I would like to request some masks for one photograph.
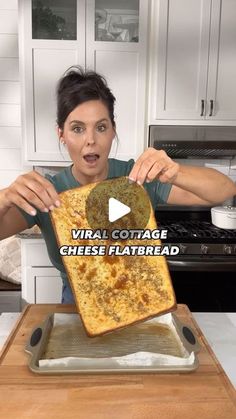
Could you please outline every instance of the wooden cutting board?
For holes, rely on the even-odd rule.
[[[183,323],[187,324],[193,328],[202,347],[198,355],[200,366],[196,371],[188,374],[131,374],[109,375],[89,375],[43,376],[32,373],[28,368],[29,355],[23,351],[33,328],[39,325],[50,312],[76,312],[75,306],[65,305],[45,305],[27,305],[15,328],[3,348],[0,358],[0,419],[18,418],[77,419],[160,419],[175,419],[179,418],[194,419],[236,419],[236,392],[210,348],[207,342],[188,309],[186,305],[179,305],[176,314]]]

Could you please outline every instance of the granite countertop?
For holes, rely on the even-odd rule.
[[[192,313],[208,342],[222,366],[235,388],[236,388],[236,313]],[[0,316],[0,351],[8,335],[11,331],[20,314],[21,313],[2,313]]]
[[[33,227],[26,229],[23,231],[17,234],[16,233],[16,237],[26,239],[24,238],[28,239],[37,238],[35,239],[41,238],[43,237],[40,228],[36,225],[33,226]]]
[[[17,237],[21,239],[39,239],[43,238],[43,235],[40,233],[25,233],[24,232],[16,234],[16,238]]]

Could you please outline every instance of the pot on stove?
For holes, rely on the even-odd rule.
[[[236,229],[236,207],[228,206],[217,206],[219,207],[215,207],[211,208],[211,214],[212,224],[220,228],[229,229]]]

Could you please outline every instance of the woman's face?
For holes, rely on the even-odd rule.
[[[108,170],[108,158],[115,132],[109,116],[108,109],[101,100],[90,100],[76,107],[68,116],[64,124],[63,130],[59,130],[59,138],[64,141],[74,165],[72,169],[74,175],[79,182],[84,184],[100,180],[104,180],[107,176]]]

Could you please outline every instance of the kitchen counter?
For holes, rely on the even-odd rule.
[[[120,419],[178,419],[184,417],[191,419],[198,417],[205,419],[236,419],[236,392],[213,353],[191,313],[185,305],[179,305],[175,314],[183,324],[189,325],[194,331],[200,344],[200,350],[198,354],[199,366],[195,371],[187,373],[149,373],[97,374],[86,374],[42,375],[31,372],[28,367],[29,357],[24,350],[27,341],[33,328],[41,324],[47,315],[52,312],[72,313],[76,310],[75,306],[42,304],[35,304],[26,307],[4,347],[0,357],[0,388],[2,404],[0,401],[0,417],[14,419],[17,411],[17,418],[24,419],[33,416],[39,419],[69,418]],[[232,332],[225,330],[226,334]]]
[[[223,368],[229,378],[236,389],[236,313],[192,313],[199,326],[207,340],[210,346]]]

